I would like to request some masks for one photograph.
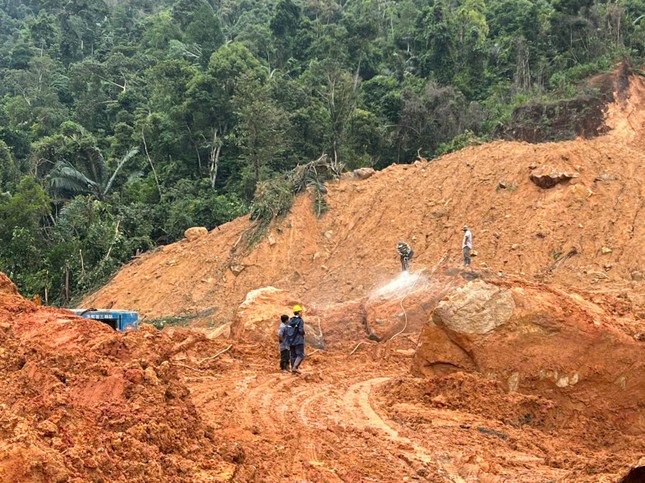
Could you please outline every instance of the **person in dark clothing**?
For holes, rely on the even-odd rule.
[[[402,271],[407,272],[409,269],[409,263],[413,256],[414,252],[410,246],[410,245],[400,240],[397,245],[397,252],[401,259]]]
[[[304,338],[305,334],[304,325],[304,321],[300,315],[303,310],[299,305],[293,307],[294,316],[289,321],[287,329],[287,335],[290,351],[292,372],[299,375],[300,371],[299,368],[305,357],[305,342]]]
[[[281,315],[281,321],[280,326],[277,334],[278,338],[280,354],[280,369],[283,371],[290,371],[290,348],[287,340],[286,333],[289,317],[288,315]]]

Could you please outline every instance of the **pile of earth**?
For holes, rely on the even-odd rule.
[[[443,266],[430,277],[417,274],[402,276],[369,296],[325,307],[313,307],[305,316],[310,355],[323,348],[332,352],[323,362],[314,357],[314,381],[318,382],[331,372],[331,354],[346,354],[357,371],[364,370],[362,360],[382,360],[385,355],[401,360],[411,356],[412,375],[395,376],[377,391],[378,405],[409,439],[438,438],[440,434],[457,431],[470,452],[485,447],[485,458],[457,460],[449,470],[461,476],[480,479],[524,477],[517,463],[528,454],[542,476],[553,468],[557,477],[583,481],[612,481],[622,476],[645,452],[645,426],[641,417],[645,410],[645,360],[642,355],[645,338],[645,324],[632,313],[624,300],[609,295],[572,291],[519,279],[502,279]],[[274,344],[278,313],[287,312],[296,299],[286,291],[268,287],[250,292],[239,308],[230,329],[235,344],[245,340],[266,348]],[[498,455],[489,453],[498,446]]]
[[[567,439],[581,451],[592,453],[602,449],[613,456],[591,467],[587,464],[587,473],[618,471],[636,460],[645,453],[645,425],[642,416],[645,411],[645,360],[643,356],[645,324],[604,297],[580,293],[568,293],[560,289],[521,281],[478,281],[453,290],[437,304],[430,319],[421,331],[413,363],[413,373],[429,377],[423,381],[411,380],[391,384],[391,391],[396,399],[422,400],[431,407],[441,407],[475,414],[519,428],[528,428]]]
[[[426,323],[436,305],[451,289],[466,284],[465,272],[450,267],[442,267],[430,277],[422,272],[413,274],[403,273],[367,296],[343,302],[318,306],[314,304],[306,308],[304,313],[306,344],[314,348],[345,351],[365,341],[384,342],[400,336],[416,338]],[[242,340],[254,343],[274,343],[279,314],[291,314],[291,309],[298,299],[290,292],[272,287],[265,287],[250,292],[237,310],[231,324],[222,327],[224,333],[235,340]]]
[[[467,481],[545,481],[616,482],[631,472],[643,471],[643,435],[623,434],[610,427],[603,433],[585,429],[585,423],[597,424],[593,417],[583,411],[575,412],[562,411],[556,402],[547,397],[508,391],[503,384],[480,375],[457,372],[449,375],[423,379],[407,377],[394,378],[386,383],[373,398],[378,399],[387,417],[405,428],[404,433],[442,445],[448,437],[451,444],[460,447],[447,469]],[[562,422],[568,418],[574,427],[562,427]]]
[[[327,211],[320,219],[314,215],[310,199],[305,193],[297,198],[290,215],[275,221],[265,239],[247,251],[242,237],[253,223],[245,216],[207,233],[193,233],[189,239],[148,252],[125,267],[104,287],[84,301],[85,306],[135,309],[146,319],[172,318],[194,325],[217,327],[231,320],[249,291],[269,286],[288,291],[297,303],[321,308],[365,297],[392,280],[400,269],[395,247],[399,239],[407,240],[415,250],[411,271],[433,274],[439,265],[455,266],[460,263],[462,226],[470,225],[474,236],[474,268],[482,274],[517,277],[612,295],[623,300],[626,309],[645,318],[643,246],[645,242],[645,223],[641,222],[645,197],[642,171],[645,164],[645,81],[633,75],[622,99],[606,108],[605,123],[610,132],[594,139],[541,144],[501,141],[468,148],[431,161],[392,166],[375,174],[365,170],[328,184]]]
[[[0,376],[3,381],[0,393],[0,480],[46,482],[85,481],[228,481],[236,471],[235,456],[223,441],[217,441],[212,429],[202,421],[179,374],[186,362],[204,358],[220,349],[222,344],[196,332],[159,332],[153,327],[144,325],[141,331],[122,334],[99,322],[75,317],[68,311],[39,307],[21,297],[12,283],[4,274],[0,274]],[[218,360],[211,360],[201,366],[217,369]]]

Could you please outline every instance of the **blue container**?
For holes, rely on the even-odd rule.
[[[70,309],[73,313],[84,318],[89,318],[103,322],[110,326],[114,329],[123,332],[131,330],[138,330],[138,313],[133,311],[115,310],[80,309]]]

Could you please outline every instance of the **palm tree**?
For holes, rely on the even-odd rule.
[[[81,194],[89,194],[100,200],[104,200],[109,192],[120,169],[133,157],[140,151],[138,147],[131,148],[128,152],[119,162],[112,175],[108,178],[108,169],[107,164],[99,149],[94,147],[88,157],[86,169],[82,170],[65,160],[57,162],[47,176],[51,190],[64,197],[71,197]]]

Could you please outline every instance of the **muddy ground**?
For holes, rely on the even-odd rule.
[[[0,476],[0,481],[73,482],[195,482],[228,481],[396,482],[407,481],[460,482],[614,482],[645,461],[645,389],[642,351],[645,338],[645,277],[644,252],[645,82],[633,77],[626,95],[605,110],[608,133],[595,139],[541,144],[498,142],[470,148],[433,160],[345,178],[328,185],[328,213],[317,220],[306,195],[298,198],[289,216],[276,221],[265,239],[251,250],[239,245],[251,222],[243,217],[202,236],[157,249],[133,261],[84,303],[89,306],[138,310],[145,321],[171,321],[163,331],[144,323],[139,331],[121,334],[95,321],[75,318],[67,311],[38,307],[19,296],[11,281],[0,275]],[[276,333],[278,316],[297,303],[305,306],[310,340],[302,375],[279,372]],[[395,247],[400,238],[414,247],[413,277],[401,286]],[[476,255],[471,270],[462,270],[460,245],[464,223],[473,230]],[[470,303],[469,317],[454,318]],[[480,317],[476,329],[462,320]]]
[[[278,345],[272,340],[228,339],[208,329],[168,328],[161,331],[145,323],[138,332],[119,333],[96,321],[76,318],[66,311],[37,307],[15,293],[0,293],[0,373],[5,384],[0,389],[0,481],[76,482],[219,481],[252,482],[304,481],[319,482],[389,482],[412,481],[452,482],[565,481],[596,482],[619,481],[645,454],[645,439],[638,425],[624,429],[622,417],[638,417],[645,388],[637,374],[629,373],[606,390],[606,401],[579,402],[572,386],[554,384],[548,377],[538,386],[518,384],[514,391],[487,372],[457,370],[435,377],[413,377],[412,368],[428,356],[428,350],[418,351],[419,330],[401,331],[386,341],[359,340],[326,329],[352,320],[337,310],[318,312],[328,347],[323,350],[309,347],[301,376],[278,370]],[[574,323],[592,326],[602,347],[612,340],[622,361],[591,359],[589,365],[596,372],[623,363],[642,374],[642,359],[624,359],[640,344],[633,333],[639,322],[629,315],[613,326],[611,298],[604,299],[607,310],[574,293],[581,301]],[[581,363],[580,377],[587,398],[598,379]],[[513,322],[505,329],[494,337],[515,337],[518,333]],[[393,307],[392,299],[370,309],[384,315]],[[597,412],[605,402],[624,409]],[[541,287],[518,285],[524,295]],[[493,358],[498,361],[514,357],[501,351]],[[557,354],[557,347],[546,345],[544,353]],[[258,300],[258,304],[270,307],[272,299]],[[426,297],[432,298],[433,286],[428,284]],[[265,321],[275,329],[276,320]]]
[[[591,438],[583,439],[577,431],[557,430],[550,427],[549,419],[557,409],[549,399],[508,392],[498,384],[480,377],[461,373],[430,380],[411,378],[408,368],[411,360],[396,350],[415,345],[411,341],[387,346],[370,346],[353,355],[316,352],[306,360],[303,377],[277,372],[267,350],[266,359],[240,349],[243,360],[231,360],[231,370],[215,376],[195,376],[186,380],[196,405],[203,416],[239,453],[240,464],[235,481],[398,482],[402,481],[475,482],[531,481],[536,482],[571,481],[616,481],[645,449],[637,437],[628,437],[607,445]]]

